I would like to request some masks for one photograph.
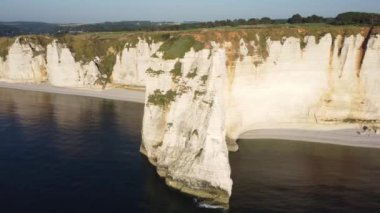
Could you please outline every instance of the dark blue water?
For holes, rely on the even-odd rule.
[[[139,152],[143,106],[139,104],[90,98],[0,89],[0,213],[35,212],[41,213],[70,212],[220,212],[222,211],[197,208],[192,199],[168,188],[156,174],[154,169]],[[304,211],[347,212],[380,211],[380,150],[306,143],[269,140],[240,141],[241,152],[230,154],[234,186],[230,212]]]
[[[313,143],[272,140],[240,141],[240,153],[231,153],[230,158],[232,170],[232,177],[234,181],[233,195],[231,199],[232,206],[231,210],[238,212],[335,212],[380,212],[380,149],[359,148]]]

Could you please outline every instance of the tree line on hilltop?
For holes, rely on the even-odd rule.
[[[314,15],[306,17],[302,17],[300,14],[296,14],[287,20],[287,22],[291,24],[304,23],[326,23],[336,25],[372,25],[372,26],[376,25],[380,25],[380,14],[370,13],[350,12],[346,12],[348,13],[343,13],[334,18],[325,18],[321,16]]]
[[[256,25],[279,24],[297,24],[318,23],[322,23],[334,25],[361,25],[380,26],[380,14],[356,12],[348,12],[337,15],[335,18],[326,18],[321,16],[315,15],[304,17],[299,14],[294,15],[288,19],[272,19],[268,17],[259,18],[227,20],[221,20],[206,22],[187,22],[183,23],[165,22],[135,21],[108,22],[93,24],[74,24],[64,25],[30,22],[0,22],[0,36],[11,36],[33,34],[50,34],[50,35],[71,33],[94,32],[106,32],[129,31],[167,31],[184,30],[202,28],[231,27],[246,25],[251,26]]]
[[[299,14],[294,15],[288,19],[272,19],[268,17],[247,19],[221,20],[205,22],[196,22],[176,24],[175,23],[157,24],[153,24],[153,22],[143,25],[141,24],[128,27],[123,26],[123,22],[118,23],[118,22],[110,24],[104,23],[92,25],[83,25],[75,27],[70,30],[90,32],[99,31],[163,31],[184,30],[202,28],[231,27],[246,25],[255,25],[278,24],[297,24],[318,23],[322,23],[336,25],[380,25],[380,14],[355,12],[346,12],[348,13],[343,13],[334,18],[326,18],[321,16],[315,15],[303,17]]]

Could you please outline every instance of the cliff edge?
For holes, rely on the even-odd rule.
[[[231,170],[228,158],[228,150],[235,151],[239,148],[235,141],[242,134],[250,130],[283,128],[306,129],[336,129],[366,125],[377,131],[380,125],[380,40],[379,29],[366,27],[311,25],[281,26],[246,28],[233,28],[196,31],[124,34],[120,33],[99,33],[56,37],[32,36],[13,38],[0,38],[0,79],[13,82],[49,83],[53,86],[102,88],[131,86],[146,88],[141,151],[157,169],[158,174],[163,177],[168,185],[185,193],[199,197],[211,203],[228,205],[232,189]]]

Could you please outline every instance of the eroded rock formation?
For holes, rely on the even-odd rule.
[[[161,71],[147,78],[146,88],[147,102],[145,107],[142,150],[157,168],[159,174],[166,178],[167,184],[184,192],[202,197],[213,202],[226,202],[231,192],[230,168],[228,162],[227,149],[236,150],[237,146],[234,142],[238,136],[248,130],[264,128],[333,129],[356,127],[359,122],[371,125],[379,125],[380,117],[380,84],[380,59],[379,36],[372,36],[369,40],[364,59],[359,69],[361,46],[365,38],[360,34],[346,37],[338,36],[334,39],[329,33],[317,42],[314,36],[305,37],[305,47],[302,49],[301,39],[292,37],[279,41],[266,40],[268,56],[265,58],[257,54],[249,55],[249,48],[257,48],[256,43],[241,40],[238,50],[239,57],[233,63],[229,62],[227,50],[230,43],[214,43],[210,49],[197,52],[189,51],[184,58],[174,61],[157,61],[152,68],[156,71]],[[176,64],[181,66],[180,73],[175,72]]]
[[[368,32],[346,35],[333,35],[328,33],[323,36],[317,37],[311,35],[302,37],[289,36],[278,39],[262,35],[243,32],[241,38],[230,31],[228,39],[221,39],[222,33],[216,32],[212,38],[202,35],[193,35],[195,39],[205,44],[203,48],[190,48],[194,43],[189,39],[182,41],[187,48],[177,48],[186,51],[171,59],[161,48],[165,42],[161,41],[148,41],[140,37],[133,45],[127,42],[122,51],[117,53],[110,83],[115,85],[138,86],[145,86],[146,99],[143,123],[141,151],[157,169],[158,174],[165,178],[167,184],[186,193],[200,197],[210,202],[227,204],[232,190],[231,170],[228,159],[228,149],[237,150],[236,140],[240,134],[252,129],[269,128],[334,129],[352,127],[359,124],[380,125],[380,35]],[[45,47],[33,44],[23,44],[17,39],[10,49],[6,58],[0,56],[0,78],[11,81],[40,83],[46,81],[56,86],[77,87],[93,87],[105,76],[100,69],[101,58],[94,58],[88,62],[76,61],[74,52],[64,44],[54,41]],[[182,44],[171,37],[165,47]],[[113,53],[114,49],[110,47],[107,51]],[[176,48],[167,51],[177,52]]]

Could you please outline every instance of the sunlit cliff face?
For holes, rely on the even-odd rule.
[[[380,36],[367,31],[361,33],[343,36],[328,34],[318,37],[312,36],[296,37],[291,35],[276,39],[269,36],[255,35],[247,36],[247,32],[227,33],[225,38],[218,32],[213,38],[203,34],[193,35],[195,40],[171,38],[167,41],[152,42],[139,38],[134,45],[126,44],[124,49],[117,54],[110,85],[145,86],[146,98],[144,109],[141,150],[157,168],[158,174],[165,178],[167,184],[186,193],[197,196],[216,203],[228,203],[232,188],[228,155],[228,149],[237,150],[235,140],[243,133],[253,129],[270,128],[325,129],[348,128],[363,124],[376,126],[380,124]],[[43,82],[45,77],[39,77],[35,80],[36,76],[46,76],[48,82],[55,86],[78,87],[95,87],[102,77],[100,68],[101,58],[95,58],[86,63],[75,61],[75,53],[68,46],[54,42],[48,45],[46,51],[46,58],[33,54],[33,50],[16,41],[11,47],[7,58],[0,60],[0,75],[4,80]],[[37,63],[42,70],[36,69]]]
[[[242,132],[252,129],[263,128],[295,127],[304,128],[314,128],[320,125],[333,126],[337,124],[346,124],[362,122],[367,123],[377,122],[379,118],[380,89],[377,83],[379,79],[379,37],[375,36],[369,38],[366,49],[361,49],[365,38],[360,35],[343,38],[339,35],[335,40],[329,35],[325,35],[317,44],[314,37],[306,37],[306,48],[300,49],[299,39],[291,38],[286,39],[283,44],[277,41],[268,41],[269,56],[265,62],[257,66],[253,66],[252,57],[246,56],[237,62],[235,73],[228,99],[227,116],[227,130],[231,137],[236,139]]]
[[[43,47],[37,44],[33,44],[21,43],[20,39],[16,39],[13,45],[9,47],[8,53],[6,58],[0,58],[0,78],[11,81],[20,82],[33,82],[38,83],[42,82],[46,80],[46,63],[44,59],[43,55],[35,54],[35,52],[42,51]]]
[[[209,55],[203,51],[187,53],[184,58],[178,60],[181,65],[180,77],[173,76],[176,67],[156,69],[164,71],[154,76],[147,77],[146,84],[147,101],[145,107],[142,150],[157,167],[160,175],[164,177],[169,185],[184,192],[223,203],[229,200],[232,184],[230,177],[227,149],[236,150],[235,140],[245,131],[262,128],[333,129],[355,127],[360,123],[371,125],[379,125],[380,112],[378,107],[380,102],[380,88],[379,83],[380,59],[379,36],[372,36],[368,39],[361,35],[334,38],[328,33],[317,42],[314,36],[305,37],[305,47],[301,46],[301,40],[293,37],[285,38],[281,41],[266,40],[268,56],[265,58],[257,54],[249,55],[249,48],[255,48],[257,43],[240,40],[240,46],[236,50],[239,54],[234,62],[229,61],[229,43],[214,43]],[[164,60],[156,64],[166,64]],[[192,76],[196,69],[198,75]],[[175,97],[171,97],[174,91]]]

